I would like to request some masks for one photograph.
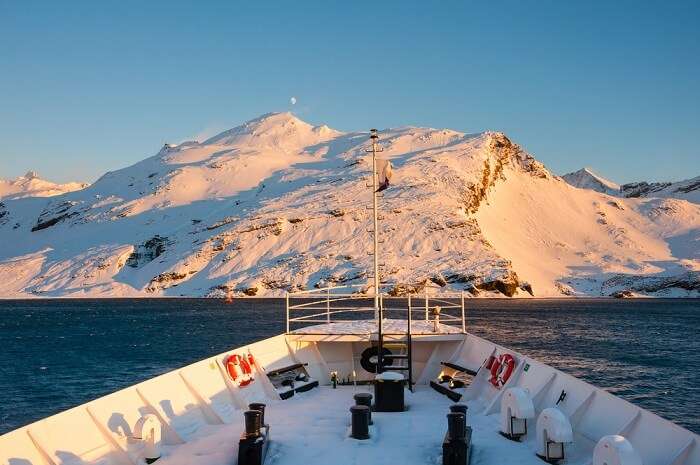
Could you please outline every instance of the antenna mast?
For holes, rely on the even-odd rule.
[[[365,150],[372,153],[372,173],[373,219],[373,243],[374,291],[374,299],[375,319],[379,320],[380,316],[379,301],[380,281],[379,277],[378,234],[378,201],[377,188],[378,174],[376,168],[376,154],[383,151],[382,147],[377,144],[378,138],[377,129],[370,129],[370,137],[372,145],[371,149]]]

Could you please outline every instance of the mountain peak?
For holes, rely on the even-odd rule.
[[[574,187],[594,190],[600,192],[610,194],[617,194],[620,190],[620,185],[597,174],[590,167],[585,167],[573,172],[561,176],[565,181]]]
[[[324,125],[315,127],[299,118],[290,112],[282,112],[278,113],[268,113],[217,135],[205,141],[204,145],[214,144],[219,145],[236,145],[253,143],[257,145],[272,145],[284,148],[293,148],[305,145],[312,145],[340,135],[339,131],[333,130]]]
[[[36,171],[30,170],[25,174],[14,179],[0,179],[0,199],[18,198],[27,197],[48,197],[62,194],[82,189],[88,186],[86,183],[72,182],[61,184],[41,179]]]

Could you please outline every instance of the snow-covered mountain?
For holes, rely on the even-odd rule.
[[[595,173],[589,168],[583,168],[577,171],[563,175],[562,178],[572,186],[584,189],[588,189],[620,197],[634,198],[643,197],[672,198],[683,199],[700,205],[700,176],[691,179],[675,182],[637,182],[620,185]]]
[[[583,168],[577,171],[563,175],[562,178],[572,186],[584,189],[589,189],[604,193],[611,195],[617,195],[620,191],[620,185],[613,182],[595,173],[589,168]]]
[[[370,190],[366,187],[371,163],[366,132],[341,133],[324,126],[312,126],[287,113],[266,115],[200,143],[193,141],[163,148],[159,153],[132,166],[106,174],[86,189],[50,198],[23,198],[3,201],[0,208],[0,296],[169,296],[280,295],[286,290],[347,283],[368,286],[371,282]],[[645,295],[700,295],[700,206],[686,201],[666,198],[618,198],[568,185],[501,133],[466,134],[446,129],[406,127],[379,131],[383,157],[390,158],[395,169],[391,187],[381,193],[381,279],[394,293],[421,292],[427,288],[464,289],[475,295],[561,296],[566,295],[606,295],[626,291]]]
[[[37,173],[33,171],[29,171],[23,176],[8,180],[0,179],[0,200],[5,199],[28,197],[48,197],[78,190],[85,188],[89,184],[76,182],[61,184],[54,183],[40,178]]]
[[[675,198],[687,200],[700,205],[700,175],[691,179],[677,182],[651,182],[653,183],[642,182],[630,183],[620,186],[620,191],[624,197],[646,197]]]

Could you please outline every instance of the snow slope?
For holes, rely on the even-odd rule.
[[[163,148],[159,153],[132,166],[106,174],[87,189],[49,198],[20,198],[3,202],[0,212],[0,296],[170,296],[281,295],[287,290],[346,284],[371,284],[370,192],[366,186],[372,158],[366,152],[368,133],[343,133],[324,126],[313,127],[290,114],[268,114],[200,143],[193,141]],[[700,283],[700,206],[682,200],[650,198],[621,199],[569,186],[501,133],[465,134],[445,129],[406,127],[379,131],[384,154],[395,165],[392,186],[381,194],[382,280],[393,293],[420,292],[427,288],[464,289],[475,295],[559,296],[566,295],[607,295],[620,291],[656,295],[698,295]]]
[[[78,190],[85,188],[89,184],[74,182],[63,184],[59,184],[44,180],[39,178],[36,172],[30,171],[24,175],[12,180],[8,180],[0,179],[0,200],[4,199],[28,197],[48,197]]]

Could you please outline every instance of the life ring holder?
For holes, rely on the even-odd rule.
[[[490,357],[487,364],[487,368],[490,368],[490,372],[491,376],[489,382],[495,387],[499,389],[504,386],[513,373],[516,364],[515,359],[511,354],[505,353],[496,358],[494,357]]]
[[[243,387],[247,386],[254,381],[253,370],[255,363],[253,356],[249,353],[247,357],[234,353],[225,358],[224,365],[228,375],[235,385],[239,387]]]

